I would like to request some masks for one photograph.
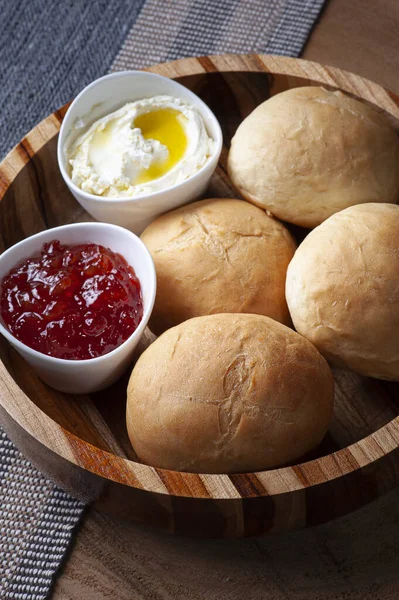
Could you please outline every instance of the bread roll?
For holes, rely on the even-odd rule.
[[[159,217],[140,236],[152,254],[157,274],[157,295],[150,323],[151,330],[158,334],[192,317],[224,312],[243,312],[264,314],[284,323],[290,323],[285,297],[285,284],[286,270],[296,248],[292,237],[283,225],[260,209],[246,202],[233,199],[210,199],[193,203]]]
[[[275,96],[258,106],[240,125],[232,141],[228,159],[228,170],[232,181],[244,198],[270,211],[279,218],[306,227],[314,227],[336,212],[352,205],[369,202],[397,202],[399,197],[399,140],[397,134],[384,117],[368,106],[338,91],[332,92],[319,87],[303,87],[288,90]]]
[[[191,319],[169,330],[161,336],[142,354],[133,370],[128,386],[127,411],[127,427],[131,442],[139,458],[149,465],[179,471],[217,473],[245,472],[266,469],[286,464],[302,456],[320,442],[326,431],[332,414],[333,396],[333,378],[327,363],[310,343],[290,329],[265,316],[242,314],[219,314]]]
[[[373,203],[351,207],[331,217],[309,234],[299,247],[288,269],[286,291],[287,299],[293,321],[298,332],[312,342],[331,363],[352,369],[363,375],[384,379],[399,380],[399,206]]]

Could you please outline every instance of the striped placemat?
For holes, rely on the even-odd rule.
[[[234,53],[259,52],[298,56],[326,0],[167,0],[110,0],[58,2],[54,0],[0,0],[0,68],[2,84],[0,88],[0,156],[4,156],[23,135],[45,116],[71,99],[89,82],[111,70],[131,69],[183,57],[229,52]],[[36,600],[48,597],[52,583],[84,510],[84,506],[46,480],[19,452],[0,428],[0,600]]]

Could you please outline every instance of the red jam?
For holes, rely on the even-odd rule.
[[[123,343],[137,328],[143,316],[143,307],[140,284],[133,269],[122,256],[100,245],[90,243],[72,246],[61,245],[60,241],[53,241],[44,245],[41,255],[26,259],[10,271],[2,280],[0,306],[2,319],[10,331],[17,339],[39,352],[61,359],[89,359],[107,354]]]

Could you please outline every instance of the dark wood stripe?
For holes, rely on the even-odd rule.
[[[28,152],[25,148],[22,142],[20,142],[15,148],[15,150],[24,164],[27,164],[30,160],[30,156]]]
[[[346,471],[356,470],[361,467],[356,459],[348,449],[344,449],[340,452],[335,454],[330,455],[333,461],[336,463],[342,473],[343,468]]]
[[[61,109],[54,112],[53,115],[60,124],[61,124],[65,115],[65,112],[63,116],[61,113]]]
[[[21,141],[18,147],[19,148],[23,149],[29,159],[35,156],[35,152],[29,142],[27,138],[28,137],[24,137]]]
[[[228,476],[239,493],[243,498],[247,497],[256,496],[264,496],[268,495],[266,490],[255,474],[251,473],[247,473],[243,474],[232,474]]]
[[[42,217],[46,229],[50,228],[47,216],[46,207],[46,202],[42,192],[41,179],[36,160],[30,160],[30,164],[32,168],[31,171],[34,176],[37,187],[38,194],[35,194],[38,202],[38,207]],[[19,147],[25,152],[27,156],[32,158],[37,159],[37,155],[36,155],[26,137],[20,143]]]
[[[155,469],[168,491],[171,495],[206,498],[211,498],[211,496],[198,475],[190,473],[181,473],[172,471],[168,471],[160,469]]]
[[[266,67],[266,66],[258,54],[252,54],[247,56],[249,57],[248,58],[255,68],[254,70],[263,72],[268,73],[272,72]]]
[[[67,103],[53,113],[56,119],[57,119],[61,124],[63,120],[67,111],[72,103],[72,101],[71,101]]]
[[[295,474],[297,478],[302,484],[305,488],[309,487],[311,484],[308,479],[306,475],[303,471],[301,467],[302,466],[297,465],[292,467],[292,469]]]
[[[206,56],[202,56],[204,57],[199,57],[196,59],[204,69],[207,73],[219,73],[219,70],[212,60],[208,57]]]

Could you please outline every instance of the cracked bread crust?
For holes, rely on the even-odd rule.
[[[133,370],[128,386],[127,425],[130,440],[140,460],[152,466],[187,472],[224,473],[256,471],[280,466],[299,458],[321,442],[331,420],[333,401],[333,378],[327,363],[311,344],[289,328],[263,316],[243,314],[220,314],[191,319],[165,332],[142,354]]]
[[[286,270],[297,246],[286,228],[277,220],[269,216],[262,210],[244,201],[233,199],[210,199],[193,203],[159,217],[143,233],[141,238],[151,252],[157,272],[157,295],[150,323],[151,330],[158,334],[192,317],[225,312],[252,313],[269,316],[288,325],[290,321],[284,293]]]
[[[249,201],[270,211],[280,219],[305,227],[314,227],[336,212],[352,205],[369,202],[388,202],[396,203],[399,199],[399,137],[385,117],[369,106],[338,91],[331,92],[319,87],[302,87],[288,90],[274,96],[257,107],[240,125],[232,140],[228,158],[228,173],[234,185],[242,196]]]

